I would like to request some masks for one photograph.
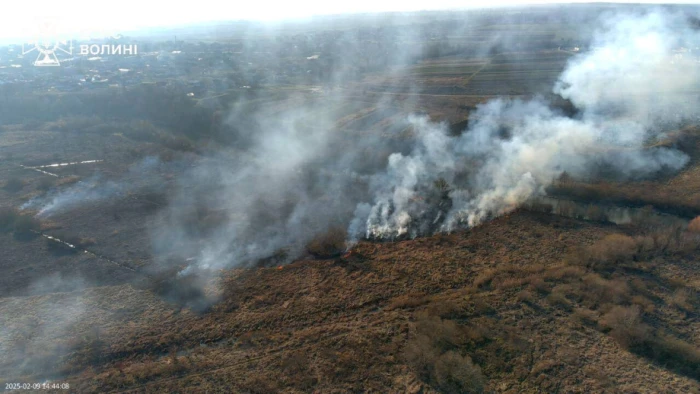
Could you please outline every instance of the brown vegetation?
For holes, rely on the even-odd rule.
[[[694,233],[700,233],[700,215],[689,222],[687,230]]]
[[[55,180],[55,184],[57,187],[70,185],[79,181],[81,177],[77,176],[73,175],[74,176],[68,176],[60,178],[56,181]]]
[[[279,391],[476,392],[530,391],[535,392],[605,392],[616,386],[628,391],[658,391],[691,392],[697,385],[697,353],[692,339],[698,299],[688,279],[673,272],[695,275],[689,259],[697,252],[688,246],[694,238],[689,232],[672,229],[651,233],[529,212],[518,212],[467,231],[395,243],[359,242],[351,256],[297,262],[283,267],[242,269],[225,272],[219,280],[223,287],[219,304],[212,304],[209,289],[195,275],[176,278],[179,268],[160,278],[150,278],[137,290],[125,285],[96,290],[87,306],[90,323],[101,328],[99,336],[90,338],[81,322],[60,337],[71,344],[71,356],[45,370],[61,370],[77,391],[132,390],[142,392],[196,390],[243,392],[259,390]],[[129,324],[111,324],[102,314],[122,314]],[[207,313],[192,313],[197,299],[208,301]],[[0,305],[0,313],[13,313]]]
[[[469,329],[464,326],[460,326],[449,320],[443,320],[435,316],[424,316],[416,322],[412,338],[406,346],[405,355],[407,362],[412,365],[420,376],[442,392],[449,393],[479,393],[484,391],[485,378],[479,366],[474,364],[470,356],[458,353],[458,348],[469,340]]]
[[[43,191],[47,191],[53,187],[54,185],[54,180],[48,177],[43,177],[45,178],[41,178],[37,184],[37,189]]]

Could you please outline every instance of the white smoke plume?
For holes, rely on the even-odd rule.
[[[531,198],[545,193],[545,188],[565,172],[579,178],[592,178],[602,169],[620,178],[632,179],[650,176],[662,170],[678,170],[688,163],[688,155],[670,148],[646,148],[668,128],[693,118],[697,97],[687,93],[700,83],[697,67],[689,56],[679,57],[675,51],[682,46],[695,48],[699,38],[684,16],[655,11],[634,15],[605,16],[590,49],[572,58],[552,91],[575,104],[579,114],[569,117],[541,98],[522,100],[497,99],[479,106],[466,130],[458,136],[449,135],[447,124],[434,122],[424,116],[401,116],[395,102],[383,96],[375,111],[393,113],[397,131],[383,137],[369,133],[337,134],[335,119],[353,111],[340,94],[322,102],[304,102],[294,107],[268,108],[251,115],[237,107],[230,120],[242,125],[241,149],[204,161],[182,180],[181,193],[154,229],[154,248],[158,257],[186,256],[196,267],[209,269],[250,263],[273,255],[292,260],[314,236],[338,225],[348,228],[349,243],[361,238],[393,239],[474,226],[489,218],[511,211]]]
[[[40,209],[37,215],[42,217],[46,217],[69,210],[81,205],[93,202],[101,201],[114,196],[122,196],[124,191],[123,185],[112,181],[103,181],[97,176],[84,181],[80,181],[68,189],[57,194],[51,198],[49,202],[43,205]]]
[[[691,119],[698,102],[697,97],[685,94],[700,83],[698,69],[691,58],[675,56],[674,50],[684,45],[697,45],[699,34],[686,26],[683,17],[656,12],[640,16],[607,17],[593,43],[592,51],[574,57],[554,88],[554,92],[572,101],[581,112],[576,118],[570,118],[552,109],[542,100],[519,101],[496,100],[479,106],[467,130],[457,138],[446,138],[445,125],[431,124],[424,119],[413,119],[418,141],[412,153],[392,155],[386,172],[374,176],[372,209],[360,204],[352,229],[358,237],[399,237],[408,231],[412,222],[426,212],[416,187],[439,177],[454,185],[450,194],[452,206],[439,230],[448,231],[461,226],[474,226],[490,216],[499,215],[514,209],[533,196],[544,194],[545,188],[564,172],[584,178],[601,166],[608,167],[627,178],[646,176],[664,169],[679,170],[689,161],[688,156],[681,152],[665,148],[644,149],[644,144],[660,136],[662,125]],[[422,229],[414,225],[413,237]]]

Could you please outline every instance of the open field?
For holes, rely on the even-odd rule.
[[[585,50],[593,28],[586,24],[608,5],[571,24],[546,12],[479,13],[469,24],[452,15],[392,16],[402,23],[383,25],[372,19],[319,21],[314,29],[302,24],[259,30],[217,26],[218,38],[198,31],[182,42],[206,42],[219,54],[221,42],[237,50],[234,59],[210,57],[206,51],[172,63],[189,74],[126,86],[59,92],[0,90],[0,382],[69,382],[71,392],[321,393],[368,392],[451,393],[700,393],[700,120],[694,115],[648,124],[623,111],[641,102],[651,110],[657,101],[692,103],[700,82],[648,95],[634,89],[609,97],[581,105],[552,93],[553,86]],[[652,74],[672,86],[688,77],[669,64],[667,55]],[[605,139],[615,133],[626,136],[618,146]],[[585,87],[598,75],[584,74]]]
[[[0,303],[4,326],[2,376],[20,368],[22,380],[49,379],[68,382],[80,392],[147,392],[176,391],[293,392],[345,390],[448,391],[481,386],[486,392],[551,391],[564,387],[581,392],[606,392],[614,388],[622,392],[697,391],[699,325],[697,312],[699,284],[695,248],[671,251],[609,270],[572,262],[571,255],[614,234],[642,238],[649,230],[520,211],[468,231],[394,243],[360,242],[348,256],[328,260],[302,259],[284,267],[230,270],[214,277],[206,290],[219,300],[208,313],[196,314],[147,284],[153,262],[148,229],[161,207],[134,193],[85,203],[46,218],[43,233],[57,237],[93,240],[84,248],[105,258],[54,249],[43,237],[18,238],[10,234],[1,235],[7,256],[3,261],[3,298]],[[3,203],[15,207],[47,192],[41,189],[41,179],[50,179],[59,190],[95,176],[118,181],[149,157],[164,157],[171,151],[159,145],[137,144],[127,137],[115,136],[111,150],[85,148],[73,156],[67,147],[64,156],[40,155],[41,145],[56,132],[3,133],[10,141],[21,136],[21,142],[3,146],[4,166],[3,183],[17,177],[24,183],[19,191],[2,189]],[[338,133],[383,134],[392,139],[401,105],[380,108],[361,105],[339,113]],[[449,361],[479,366],[465,381],[445,382],[437,360],[450,354],[467,354],[471,363],[461,358]],[[14,152],[35,152],[26,165],[44,165],[65,160],[99,159],[103,162],[46,169],[58,177],[18,167]],[[659,193],[674,185],[677,197],[693,198],[692,180],[695,158],[687,170],[658,184]],[[619,334],[612,320],[616,313],[629,313],[647,332]],[[158,170],[142,173],[151,182],[168,184],[180,166],[162,162]],[[622,335],[647,335],[638,348]],[[187,157],[174,150],[174,163],[187,162]],[[693,144],[684,145],[688,152],[697,152]]]
[[[521,212],[469,231],[398,243],[358,245],[348,257],[325,261],[299,261],[280,269],[237,270],[222,275],[224,296],[212,312],[199,316],[163,303],[148,292],[124,285],[88,289],[59,295],[69,308],[79,306],[82,319],[52,339],[53,348],[32,348],[31,342],[22,357],[55,358],[65,345],[78,343],[73,355],[50,368],[58,379],[66,379],[80,391],[141,391],[226,389],[236,391],[258,390],[302,392],[312,387],[318,390],[399,389],[414,392],[427,388],[413,366],[417,361],[414,346],[429,346],[422,353],[465,349],[482,371],[486,391],[501,392],[525,388],[549,390],[564,386],[587,392],[608,390],[693,392],[699,388],[696,378],[700,361],[696,353],[677,367],[667,361],[627,352],[602,320],[619,308],[643,308],[643,319],[658,332],[672,332],[688,344],[697,343],[700,331],[694,295],[700,282],[697,269],[687,258],[662,257],[653,263],[632,263],[609,272],[566,262],[574,249],[620,233],[634,235],[636,230]],[[0,303],[3,318],[16,336],[31,317],[26,311],[41,311],[46,295],[26,298],[7,298]],[[63,313],[48,321],[36,320],[34,324],[57,324],[68,317]],[[117,315],[124,324],[111,323]],[[588,287],[599,289],[585,296]],[[72,375],[88,367],[90,372]],[[26,371],[28,378],[40,372]]]

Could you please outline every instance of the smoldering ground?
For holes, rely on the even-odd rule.
[[[48,218],[54,215],[70,211],[86,204],[103,203],[111,199],[122,199],[134,194],[151,195],[165,192],[167,185],[161,174],[167,171],[178,171],[179,167],[184,166],[183,162],[164,162],[154,155],[142,159],[130,166],[124,174],[114,179],[109,179],[98,172],[88,178],[67,186],[50,190],[44,195],[33,198],[22,205],[21,209],[36,210],[39,218]]]
[[[241,132],[248,144],[238,151],[222,152],[204,160],[181,180],[180,192],[154,228],[154,246],[157,256],[186,256],[193,262],[188,269],[214,269],[249,264],[270,256],[280,256],[281,261],[297,258],[311,238],[337,225],[348,229],[348,243],[361,238],[393,239],[474,226],[488,218],[508,212],[534,196],[543,195],[546,187],[564,172],[579,178],[592,178],[601,167],[613,172],[617,178],[634,179],[652,176],[664,170],[677,171],[688,162],[688,155],[670,148],[644,148],[670,126],[690,120],[698,97],[686,93],[700,81],[693,58],[674,56],[678,48],[698,45],[698,32],[691,27],[686,16],[649,9],[641,14],[604,15],[588,50],[572,58],[552,90],[575,105],[577,116],[569,117],[541,98],[522,100],[497,99],[478,106],[466,130],[457,136],[449,135],[447,124],[422,116],[411,115],[404,104],[399,111],[404,115],[390,134],[382,136],[339,128],[336,121],[347,104],[342,93],[327,92],[322,99],[305,101],[276,110],[261,108],[245,115],[234,109],[228,121],[247,125]],[[377,111],[398,107],[397,101],[383,95],[376,104]]]

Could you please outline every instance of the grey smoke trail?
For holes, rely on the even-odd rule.
[[[68,189],[59,193],[50,199],[50,201],[41,207],[37,215],[42,217],[46,217],[68,210],[72,209],[82,204],[99,201],[112,197],[116,197],[123,196],[125,189],[121,184],[112,181],[102,182],[98,177],[94,177],[85,181],[81,181],[72,186]]]
[[[38,209],[37,216],[47,217],[73,209],[83,204],[103,201],[112,198],[123,198],[129,193],[147,186],[151,187],[158,183],[158,179],[154,179],[154,173],[160,164],[157,157],[146,157],[135,165],[131,166],[122,179],[115,181],[102,179],[99,175],[95,175],[86,180],[80,181],[60,191],[54,191],[45,196],[31,199],[21,206],[21,209]]]

